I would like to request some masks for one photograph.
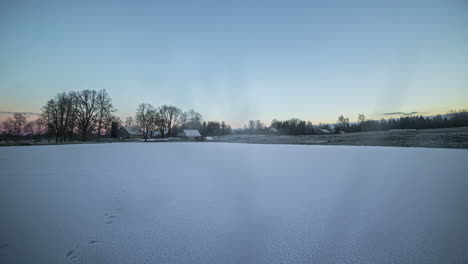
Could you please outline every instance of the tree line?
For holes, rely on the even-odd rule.
[[[222,121],[203,121],[202,115],[193,109],[185,112],[176,106],[166,105],[155,107],[148,103],[143,103],[138,106],[134,117],[128,117],[124,123],[114,113],[118,110],[112,105],[112,100],[106,90],[85,90],[79,91],[62,92],[47,101],[41,109],[40,117],[35,120],[28,122],[25,113],[16,113],[1,123],[3,132],[0,139],[9,139],[32,138],[36,141],[41,141],[44,136],[49,141],[53,139],[57,142],[88,141],[98,141],[103,137],[118,137],[118,130],[121,125],[132,127],[139,131],[146,140],[158,132],[160,137],[169,137],[176,136],[184,129],[197,129],[204,136],[226,135],[232,132],[231,126]]]
[[[311,123],[313,122],[303,120],[296,118],[291,118],[291,119],[282,121],[275,119],[272,120],[270,126],[266,126],[259,120],[249,120],[248,124],[244,125],[243,129],[238,130],[237,133],[242,134],[258,134],[291,135],[312,135],[321,134],[320,129],[325,129],[332,132],[332,126],[329,124],[321,124],[315,125]]]
[[[233,133],[232,127],[223,121],[204,121],[201,114],[192,109],[184,112],[179,107],[171,105],[163,105],[157,108],[148,103],[143,103],[138,106],[134,117],[128,117],[124,123],[115,115],[116,109],[112,104],[112,100],[106,90],[84,90],[59,93],[51,99],[47,101],[41,109],[40,117],[35,120],[28,122],[25,113],[16,113],[1,123],[3,132],[0,136],[0,139],[16,139],[28,137],[40,142],[44,135],[49,141],[55,138],[55,142],[88,141],[98,141],[103,137],[118,137],[118,130],[121,125],[131,127],[139,131],[145,140],[158,134],[159,137],[175,137],[184,129],[194,129],[199,130],[202,136],[214,136],[225,135]],[[372,131],[382,131],[392,129],[417,129],[442,128],[468,126],[468,110],[451,111],[447,114],[430,117],[416,116],[405,116],[395,119],[367,120],[364,114],[359,114],[355,122],[350,122],[349,117],[339,116],[335,124],[313,124],[312,122],[294,118],[282,121],[274,119],[269,126],[265,125],[259,120],[251,120],[241,129],[235,130],[236,133],[245,134],[313,135],[328,133],[346,133]]]
[[[170,137],[177,136],[183,129],[198,129],[202,136],[209,136],[230,134],[232,130],[230,126],[223,121],[219,122],[215,121],[203,121],[203,118],[201,114],[192,109],[188,111],[184,112],[176,106],[170,105],[164,105],[159,107],[155,107],[151,104],[147,103],[142,103],[137,108],[135,117],[128,117],[126,120],[126,126],[135,128],[141,132],[145,141],[156,133],[161,137]]]
[[[405,116],[394,119],[366,120],[364,115],[360,114],[357,121],[353,123],[350,123],[348,118],[340,116],[334,130],[337,133],[343,132],[347,133],[373,131],[384,131],[394,129],[420,129],[443,128],[457,127],[468,126],[468,110],[458,110],[460,111],[451,110],[449,113],[443,116],[439,115],[428,117],[423,117],[422,115],[416,116]]]
[[[117,110],[112,106],[112,101],[106,90],[84,90],[77,92],[73,91],[66,93],[65,92],[57,94],[54,98],[48,100],[42,108],[41,118],[45,125],[46,133],[48,140],[55,137],[55,142],[60,142],[73,141],[77,139],[82,141],[93,140],[99,141],[100,137],[110,131],[111,123],[119,119],[113,113]]]
[[[26,116],[21,113],[17,113],[3,122],[3,128],[6,134],[17,138],[21,136],[32,136],[35,141],[40,141],[42,136],[46,136],[48,140],[55,139],[55,142],[63,142],[79,140],[83,141],[92,140],[99,141],[102,136],[109,134],[112,122],[118,122],[119,118],[114,115],[116,110],[113,106],[111,98],[105,90],[84,90],[82,91],[73,91],[60,93],[51,99],[47,101],[41,109],[40,117],[33,121],[26,123]]]
[[[250,120],[243,128],[235,131],[240,134],[268,134],[291,135],[315,135],[333,133],[337,134],[342,133],[364,132],[371,131],[384,131],[392,129],[419,129],[442,128],[457,127],[468,126],[468,110],[452,110],[444,116],[438,115],[430,117],[416,116],[405,116],[393,119],[367,120],[364,114],[359,114],[357,120],[351,123],[349,117],[339,116],[335,124],[324,124],[320,123],[315,126],[312,122],[294,118],[287,120],[281,121],[277,119],[272,120],[270,126],[266,126],[259,120]]]

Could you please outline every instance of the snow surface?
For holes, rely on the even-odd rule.
[[[266,145],[210,143],[114,143],[108,144],[0,148],[0,263],[468,263],[468,150],[376,147]]]

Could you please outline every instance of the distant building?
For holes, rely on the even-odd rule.
[[[202,138],[202,137],[198,130],[193,130],[185,129],[180,133],[180,137],[184,138],[184,139],[201,140]]]
[[[154,130],[149,133],[151,138],[156,138],[161,137],[161,131],[159,130]],[[164,129],[164,135],[167,136],[168,136],[168,129],[166,129],[168,128]]]
[[[119,132],[119,137],[124,138],[139,138],[143,137],[143,134],[140,132],[139,132],[137,128],[133,127],[120,127]]]
[[[268,130],[272,133],[278,133],[278,129],[277,129],[274,127],[273,127]]]
[[[320,132],[324,134],[331,134],[331,131],[327,129],[320,129]]]

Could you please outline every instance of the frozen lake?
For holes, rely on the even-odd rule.
[[[468,263],[468,150],[368,147],[273,145],[214,143],[114,143],[110,144],[0,148],[0,263],[281,263]]]

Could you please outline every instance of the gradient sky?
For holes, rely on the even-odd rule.
[[[464,0],[446,1],[231,1],[37,1],[5,0],[0,2],[0,112],[38,112],[47,99],[62,91],[104,88],[109,92],[121,118],[132,115],[140,102],[149,102],[156,106],[164,104],[174,104],[185,110],[193,108],[203,114],[205,120],[226,120],[235,127],[239,127],[249,119],[260,119],[268,124],[273,118],[286,119],[293,117],[319,122],[334,122],[341,113],[355,120],[360,112],[377,119],[385,112],[407,112],[444,113],[451,108],[468,108],[468,2]]]

